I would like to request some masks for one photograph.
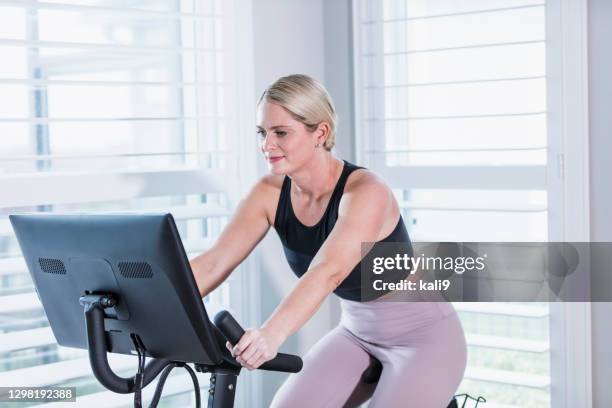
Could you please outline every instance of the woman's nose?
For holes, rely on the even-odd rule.
[[[261,144],[262,151],[266,152],[270,150],[273,150],[276,146],[276,141],[274,141],[272,136],[268,134],[262,139]]]

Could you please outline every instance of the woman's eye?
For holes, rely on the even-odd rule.
[[[285,131],[276,130],[274,133],[279,137],[281,137],[286,136],[287,132]],[[256,133],[259,137],[264,138],[266,137],[266,132],[263,130],[257,130]]]

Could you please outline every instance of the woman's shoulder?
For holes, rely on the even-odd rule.
[[[284,175],[279,175],[268,174],[261,176],[252,188],[252,196],[255,198],[267,207],[277,201],[283,185]]]
[[[380,217],[381,227],[377,240],[384,239],[395,229],[400,212],[398,204],[391,189],[382,178],[372,171],[364,167],[354,171],[349,175],[343,196],[340,203],[339,213],[347,214],[355,212],[360,213],[366,212],[368,217]]]
[[[397,205],[395,201],[393,192],[382,178],[372,171],[366,168],[361,168],[352,172],[347,180],[342,198],[340,204],[341,208],[347,209],[355,205],[360,206],[367,202],[371,205],[376,205],[394,212]],[[371,200],[375,197],[375,200]]]
[[[254,182],[243,196],[239,200],[236,207],[236,213],[243,217],[248,214],[247,218],[251,221],[258,219],[264,215],[271,226],[274,219],[273,214],[274,204],[274,200],[278,200],[280,194],[279,181],[277,177],[265,175],[261,177]],[[280,182],[282,184],[282,179]]]
[[[273,221],[275,218],[276,209],[285,176],[283,175],[266,174],[260,177],[253,187],[254,195],[254,199],[258,201],[260,206],[262,206],[270,224],[273,225]]]
[[[370,194],[384,191],[391,191],[383,179],[367,168],[358,168],[351,173],[348,178],[344,190],[345,194],[348,193]]]

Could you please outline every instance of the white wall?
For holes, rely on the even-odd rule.
[[[591,241],[612,242],[612,189],[610,189],[610,179],[612,175],[612,162],[610,158],[612,154],[612,80],[610,76],[612,70],[612,0],[589,0],[589,69],[590,83],[589,87],[590,129],[590,163]],[[609,383],[612,376],[612,321],[612,303],[592,303],[593,405],[595,407],[609,407],[612,403],[612,388]],[[597,260],[597,265],[612,265],[612,253],[608,253],[605,260]],[[612,279],[612,269],[606,275]]]
[[[353,68],[352,29],[352,17],[351,0],[333,0],[324,2],[323,12],[325,40],[325,84],[334,101],[339,121],[337,135],[336,154],[346,160],[354,162],[355,158],[355,146],[354,117]]]

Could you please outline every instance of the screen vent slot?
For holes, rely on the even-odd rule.
[[[66,275],[66,269],[64,264],[61,260],[57,259],[45,258],[40,258],[38,259],[41,270],[46,273]]]
[[[146,262],[119,262],[118,265],[121,275],[126,278],[139,279],[149,279],[153,277],[152,267]]]

